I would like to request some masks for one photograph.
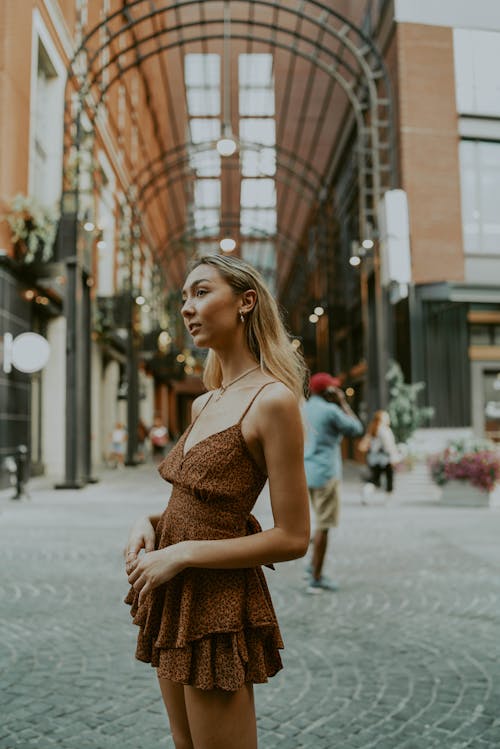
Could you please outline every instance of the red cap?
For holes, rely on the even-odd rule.
[[[341,384],[341,380],[325,372],[319,372],[311,376],[309,384],[311,393],[318,395],[324,392],[328,387],[339,387]]]

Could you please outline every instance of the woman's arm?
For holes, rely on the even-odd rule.
[[[129,580],[140,593],[141,598],[151,589],[171,578],[187,567],[214,568],[225,569],[252,567],[273,562],[280,562],[303,556],[307,550],[310,536],[309,521],[309,505],[303,459],[303,426],[298,405],[294,396],[283,384],[268,386],[255,405],[255,413],[258,437],[262,448],[268,472],[274,524],[272,529],[248,536],[233,539],[198,541],[185,541],[147,555],[137,562]]]

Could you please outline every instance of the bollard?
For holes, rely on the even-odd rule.
[[[28,450],[26,445],[17,445],[16,457],[15,455],[16,471],[16,493],[11,499],[20,499],[23,497],[29,498],[29,495],[26,489],[28,461]]]

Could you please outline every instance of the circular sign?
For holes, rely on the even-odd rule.
[[[50,346],[48,342],[45,338],[38,334],[30,332],[19,334],[13,341],[12,346],[12,363],[15,368],[24,373],[33,373],[45,367],[48,361],[50,353]]]

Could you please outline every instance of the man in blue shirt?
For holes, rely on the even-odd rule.
[[[341,444],[343,436],[360,436],[364,431],[363,426],[347,403],[344,392],[339,388],[340,380],[327,373],[321,372],[313,375],[310,380],[311,395],[304,407],[306,423],[305,469],[312,505],[316,519],[316,525],[313,540],[313,552],[308,593],[319,593],[325,590],[337,590],[337,585],[321,575],[326,551],[329,528],[338,526],[340,503],[339,487],[342,476],[342,467]]]

